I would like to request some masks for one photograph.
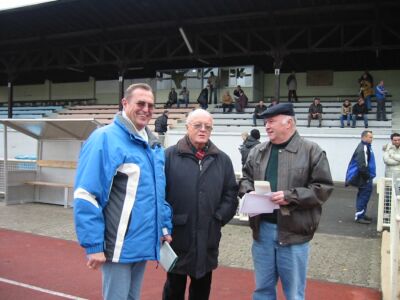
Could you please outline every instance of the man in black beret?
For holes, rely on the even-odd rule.
[[[282,103],[269,108],[262,113],[265,118],[265,126],[269,141],[255,146],[250,152],[243,168],[243,176],[240,181],[240,195],[247,193],[254,193],[254,180],[260,180],[269,181],[272,193],[271,201],[280,206],[270,213],[264,213],[250,218],[250,224],[253,234],[252,256],[254,264],[256,287],[253,296],[253,300],[266,299],[276,299],[276,282],[280,278],[286,299],[304,299],[309,248],[309,242],[316,231],[321,214],[321,205],[330,197],[333,187],[329,164],[324,151],[315,143],[301,138],[296,129],[295,114],[292,103]]]

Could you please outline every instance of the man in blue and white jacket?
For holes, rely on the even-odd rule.
[[[164,151],[157,139],[146,126],[151,118],[154,107],[154,97],[150,86],[146,84],[134,84],[128,87],[122,100],[123,111],[115,116],[113,123],[94,131],[84,145],[81,151],[75,183],[74,202],[74,215],[76,231],[80,245],[85,248],[88,260],[86,265],[91,269],[102,267],[103,279],[103,295],[105,299],[139,299],[146,261],[151,260],[158,260],[161,241],[165,240],[171,243],[172,215],[171,208],[165,200]]]

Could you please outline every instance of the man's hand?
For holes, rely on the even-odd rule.
[[[282,191],[276,191],[278,192],[273,192],[272,195],[271,201],[276,204],[281,205],[288,205],[289,203],[284,198],[284,192]]]
[[[97,253],[90,254],[86,257],[88,258],[87,267],[94,270],[98,269],[106,260],[104,253],[105,252],[101,252]]]
[[[170,235],[166,235],[162,237],[161,238],[161,242],[166,241],[166,242],[171,243],[172,241],[172,236]]]

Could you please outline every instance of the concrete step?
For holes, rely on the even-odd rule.
[[[241,120],[248,120],[248,119],[252,120],[253,116],[253,113],[239,113],[241,114],[235,113],[213,113],[212,115],[214,119],[214,120],[219,119]],[[340,114],[336,113],[324,113],[323,115],[323,119],[326,120],[335,120],[340,118]],[[295,115],[297,120],[303,119],[307,120],[308,116],[308,113],[300,113]],[[368,114],[368,119],[371,120],[376,120],[376,113],[372,113]],[[391,120],[392,116],[391,112],[386,114],[387,119]]]

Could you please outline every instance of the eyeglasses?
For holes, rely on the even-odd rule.
[[[200,130],[204,128],[206,131],[210,132],[214,129],[213,128],[211,125],[200,123],[195,123],[193,124],[189,124],[196,130]]]
[[[140,108],[143,109],[147,106],[148,108],[148,110],[153,110],[154,108],[154,104],[145,102],[146,101],[138,101],[134,103]]]

